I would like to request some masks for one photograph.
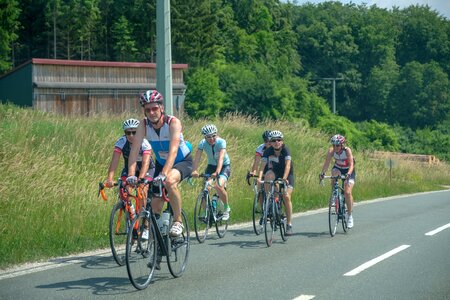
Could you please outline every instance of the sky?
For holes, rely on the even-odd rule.
[[[390,9],[394,6],[401,8],[399,9],[405,8],[411,5],[427,5],[433,10],[437,11],[441,15],[445,17],[450,21],[450,0],[394,0],[396,1],[390,0],[340,0],[338,1],[346,4],[351,3],[358,5],[365,3],[369,7],[375,4],[377,7]],[[297,0],[297,4],[303,4],[308,2],[317,4],[318,3],[324,2],[327,0]],[[293,0],[290,1],[294,2]]]

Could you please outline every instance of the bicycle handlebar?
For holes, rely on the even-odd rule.
[[[324,178],[325,179],[330,179],[337,180],[339,179],[344,180],[346,179],[346,175],[338,175],[334,176],[324,176],[321,178],[319,183],[322,185],[323,185]]]
[[[106,201],[108,200],[104,190],[107,188],[110,188],[115,187],[119,185],[119,182],[113,182],[112,185],[109,185],[103,182],[99,182],[99,185],[98,196],[101,196],[104,201]],[[136,190],[138,199],[142,199],[143,198],[142,193],[142,188],[138,186]],[[140,179],[138,182],[138,184],[148,184],[149,182],[145,179]],[[132,186],[123,181],[124,185],[124,187],[127,186]]]
[[[248,170],[246,177],[246,178],[248,185],[251,185],[250,180],[250,178],[254,177],[256,178],[260,177],[258,175],[250,174],[250,173]]]

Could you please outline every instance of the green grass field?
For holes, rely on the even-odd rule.
[[[106,202],[97,197],[98,182],[105,180],[116,139],[122,134],[121,125],[123,120],[137,115],[110,116],[105,114],[91,117],[66,117],[20,108],[7,104],[0,104],[0,166],[4,183],[0,185],[1,204],[0,209],[0,269],[15,264],[46,259],[94,249],[109,247],[108,234],[108,224],[110,211],[114,203],[114,194],[112,190],[107,191],[110,200]],[[273,122],[260,123],[251,118],[237,115],[230,115],[214,122],[219,129],[219,135],[227,140],[228,152],[232,161],[232,173],[228,187],[232,210],[231,223],[237,223],[251,220],[252,191],[245,181],[245,175],[251,166],[255,149],[261,142],[261,132],[266,129],[277,129],[284,133],[286,143],[291,150],[295,169],[296,185],[293,195],[294,212],[304,211],[326,206],[330,187],[318,185],[318,177],[328,145],[328,135],[306,127],[303,123]],[[450,166],[446,164],[432,165],[398,161],[391,178],[384,161],[370,160],[360,151],[353,150],[357,163],[357,183],[354,189],[355,202],[392,195],[441,189],[450,184]],[[196,196],[202,187],[201,181],[197,180],[194,186],[184,183],[180,186],[183,197],[183,205],[189,216],[191,227]],[[200,129],[208,120],[194,121],[184,118],[184,136],[196,147],[201,138]],[[204,154],[201,170],[207,159]]]

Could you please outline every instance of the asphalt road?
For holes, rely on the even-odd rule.
[[[213,235],[209,236],[204,244],[199,244],[192,238],[191,253],[187,270],[181,278],[173,279],[164,263],[149,288],[142,291],[135,290],[128,280],[126,267],[118,267],[113,260],[108,249],[91,254],[59,259],[36,265],[22,266],[14,270],[0,271],[0,299],[172,299],[382,299],[450,299],[450,191],[444,191],[366,201],[355,205],[354,220],[356,225],[345,235],[340,227],[335,237],[329,237],[326,209],[299,214],[294,220],[294,235],[284,244],[277,234],[277,240],[270,249],[266,246],[263,235],[256,236],[250,223],[233,227],[222,240]],[[28,250],[32,252],[32,244]]]

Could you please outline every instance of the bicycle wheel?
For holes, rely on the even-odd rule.
[[[127,232],[131,226],[131,222],[129,218],[128,219],[128,214],[124,208],[123,202],[119,198],[119,200],[114,206],[111,212],[110,218],[109,229],[109,236],[111,251],[114,259],[119,266],[125,265],[125,245],[127,238]]]
[[[205,240],[208,232],[210,221],[211,216],[208,203],[208,198],[209,196],[202,192],[198,196],[196,203],[194,214],[194,226],[196,237],[199,243],[203,243]]]
[[[329,231],[331,236],[333,237],[336,233],[337,225],[339,221],[339,201],[337,197],[333,196],[330,198],[329,205],[329,212],[328,216],[329,222]]]
[[[273,197],[273,195],[268,198],[266,197],[265,201],[264,220],[263,219],[264,226],[265,238],[267,246],[269,247],[272,245],[274,232],[275,228],[274,216]]]
[[[143,211],[139,214],[132,223],[133,230],[130,230],[127,236],[126,253],[126,263],[128,276],[133,286],[137,289],[141,290],[146,288],[150,283],[155,271],[157,255],[156,249],[155,231],[154,227],[147,224],[151,224],[151,220],[147,216],[148,212]],[[148,230],[148,239],[143,239],[142,234],[146,227]]]
[[[288,236],[286,234],[286,229],[287,221],[286,216],[285,205],[283,205],[284,201],[282,196],[280,193],[279,201],[276,206],[277,207],[276,211],[277,217],[277,226],[279,226],[280,230],[280,234],[283,241],[287,241],[288,240]]]
[[[264,196],[264,192],[265,191],[261,190],[255,195],[253,205],[253,212],[252,210],[253,216],[253,228],[256,235],[260,235],[262,233],[263,229],[263,223],[262,225],[264,211],[263,210]],[[261,204],[260,202],[259,198],[260,200],[261,198]]]
[[[167,245],[168,253],[167,261],[169,270],[173,277],[180,277],[184,272],[187,265],[189,255],[190,247],[190,233],[188,220],[184,211],[182,209],[182,217],[184,229],[180,237],[169,237]],[[171,227],[173,218],[171,215],[170,225]]]
[[[344,196],[342,194],[342,204],[340,205],[341,209],[341,211],[342,227],[344,232],[347,232],[347,226],[346,209],[346,205]]]
[[[216,231],[219,238],[223,238],[225,235],[227,231],[228,225],[228,220],[223,220],[223,212],[225,211],[224,202],[219,199],[217,202],[216,216],[215,223]]]

